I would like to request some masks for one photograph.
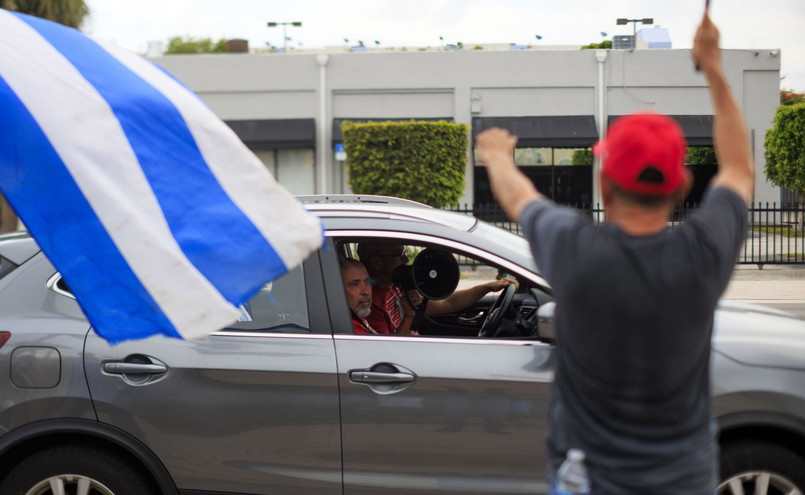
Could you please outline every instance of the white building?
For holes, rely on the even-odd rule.
[[[371,51],[359,53],[322,53],[171,55],[153,59],[197,93],[263,160],[278,180],[294,193],[332,193],[348,191],[346,170],[334,151],[341,140],[340,123],[344,120],[374,120],[443,119],[472,125],[472,136],[493,125],[507,127],[519,136],[518,163],[540,190],[564,203],[597,201],[597,174],[592,166],[569,165],[574,150],[590,148],[615,117],[642,109],[671,114],[680,122],[691,146],[712,145],[712,109],[704,77],[694,71],[688,50],[475,50],[466,45],[462,51]],[[779,201],[779,190],[765,181],[763,142],[779,102],[779,50],[725,50],[723,55],[729,84],[744,112],[751,135],[757,175],[755,201]],[[466,181],[463,202],[485,202],[490,200],[485,172],[468,151]],[[716,168],[699,167],[695,172],[702,185]]]

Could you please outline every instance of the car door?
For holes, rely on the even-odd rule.
[[[353,335],[349,313],[338,314],[335,308],[340,304],[346,307],[335,256],[331,251],[323,260],[328,297],[332,302],[339,381],[341,390],[342,440],[345,495],[372,494],[379,495],[404,494],[487,493],[547,493],[544,441],[547,424],[547,404],[552,371],[552,346],[535,340],[519,340],[371,335]],[[462,247],[445,240],[418,236],[417,240],[434,244],[445,243],[451,248]],[[330,232],[331,235],[378,236],[370,231]],[[405,234],[386,232],[382,236],[399,238],[401,245],[410,243]]]
[[[100,420],[136,436],[162,460],[181,492],[260,494],[288,493],[301,494],[341,494],[341,472],[338,392],[334,348],[323,290],[317,253],[303,265],[265,287],[244,306],[249,319],[221,332],[192,341],[156,337],[111,346],[91,331],[87,339],[85,364],[91,395]]]

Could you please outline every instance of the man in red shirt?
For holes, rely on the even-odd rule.
[[[372,300],[372,287],[369,280],[369,276],[362,262],[352,259],[341,259],[340,264],[341,272],[347,298],[348,304],[352,314],[354,332],[360,334],[377,334],[378,332],[368,323],[366,319],[371,312]]]

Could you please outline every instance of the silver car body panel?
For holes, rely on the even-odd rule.
[[[341,455],[338,387],[332,337],[304,335],[215,335],[192,341],[156,337],[112,346],[92,332],[86,342],[86,365],[88,379],[99,420],[128,432],[146,444],[163,462],[180,489],[259,494],[285,493],[304,494],[341,494]],[[164,363],[166,371],[157,375],[111,374],[105,371],[105,364],[111,362],[141,362]]]
[[[3,234],[0,238],[0,247],[1,245],[0,255],[15,264],[20,265],[38,253],[40,249],[35,241],[25,232],[15,232],[17,233]]]
[[[42,253],[0,280],[0,313],[4,316],[1,330],[11,332],[11,338],[0,350],[0,383],[7,384],[0,395],[0,428],[11,430],[32,422],[52,419],[69,418],[96,419],[83,369],[83,342],[90,327],[76,302],[44,289],[43,283],[56,271]],[[36,357],[47,357],[44,361],[37,361]]]
[[[160,459],[176,486],[184,492],[380,495],[468,493],[546,493],[544,442],[550,384],[553,373],[553,345],[539,340],[353,335],[334,252],[323,250],[312,258],[318,259],[319,295],[309,297],[309,312],[325,322],[305,333],[272,333],[227,329],[193,342],[158,337],[111,346],[90,330],[77,301],[57,284],[59,276],[41,253],[25,262],[38,249],[33,241],[20,236],[0,242],[0,255],[24,264],[0,279],[0,311],[3,331],[11,331],[11,340],[0,349],[0,363],[9,363],[15,350],[22,348],[21,358],[45,354],[50,366],[45,372],[0,365],[0,434],[62,417],[96,423],[136,438]],[[801,371],[805,323],[774,311],[725,303],[715,317],[713,368],[714,413],[727,429],[771,426],[805,436],[805,371]],[[440,246],[481,259],[551,293],[521,238],[468,217],[435,209],[400,205],[351,205],[307,204],[324,221],[329,238],[381,238]],[[52,384],[54,354],[46,349],[58,349],[59,383],[45,388],[9,386],[14,372],[22,384]]]
[[[486,345],[477,345],[469,339],[388,339],[369,336],[350,338],[339,336],[336,340],[341,394],[342,431],[345,495],[369,494],[386,495],[416,492],[420,494],[467,493],[508,494],[546,492],[545,475],[544,439],[547,423],[547,403],[552,375],[552,347],[537,343],[521,342],[514,346],[486,340]],[[412,381],[366,383],[360,378],[363,371],[412,375]]]
[[[776,368],[787,368],[805,371],[805,321],[786,314],[780,314],[770,309],[746,305],[723,305],[722,310],[717,312],[714,332],[713,345],[716,350],[743,364]],[[763,353],[757,352],[762,347]],[[722,331],[728,327],[728,332]]]

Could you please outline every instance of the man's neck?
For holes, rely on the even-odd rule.
[[[647,236],[654,235],[662,231],[666,228],[669,217],[669,211],[665,208],[644,208],[636,205],[628,204],[612,204],[606,210],[606,221],[619,227],[626,233],[632,236]]]

